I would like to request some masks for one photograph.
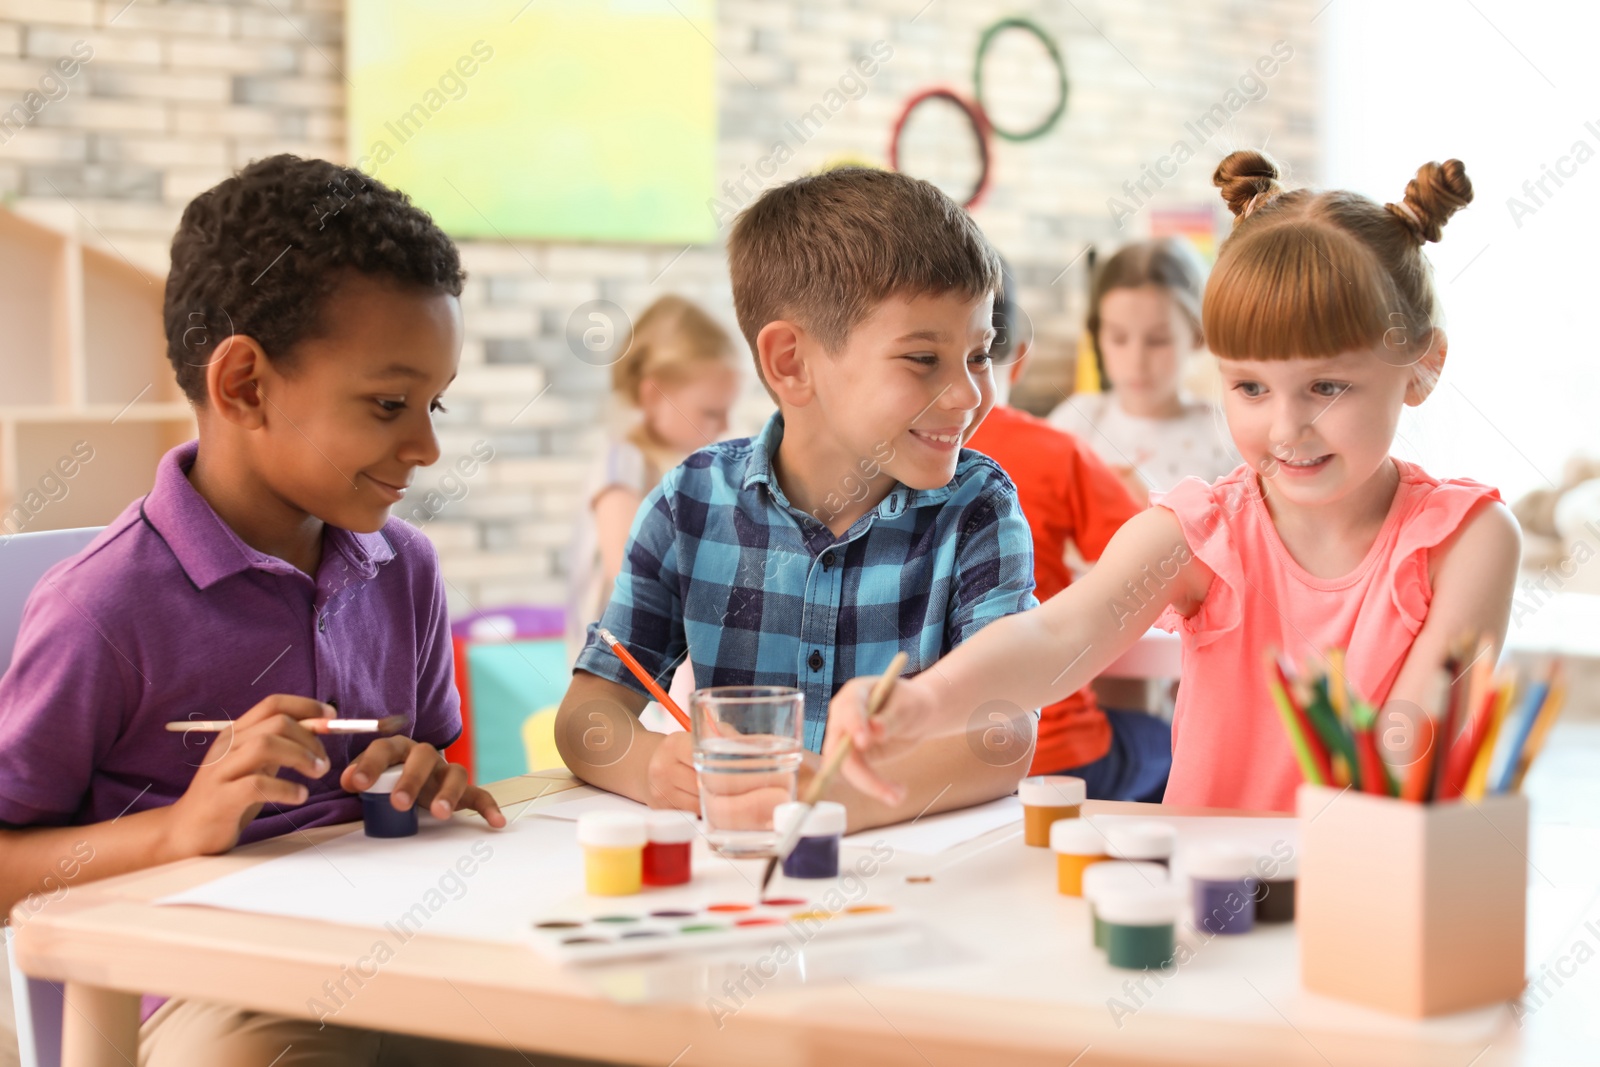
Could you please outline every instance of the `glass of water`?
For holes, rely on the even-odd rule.
[[[734,858],[768,855],[777,843],[772,819],[775,806],[795,800],[798,771],[802,761],[803,694],[795,688],[766,686],[721,686],[697,690],[690,696],[693,758],[698,777],[701,807],[708,843],[721,854]]]

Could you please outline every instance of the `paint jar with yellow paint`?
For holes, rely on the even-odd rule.
[[[591,895],[618,896],[640,893],[642,884],[642,855],[648,838],[646,820],[639,815],[623,812],[588,812],[579,817],[577,829],[578,841],[584,852],[586,891]]]

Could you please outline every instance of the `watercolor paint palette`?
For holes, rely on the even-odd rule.
[[[798,897],[770,898],[758,904],[729,902],[705,905],[613,904],[598,907],[590,901],[534,920],[530,928],[530,943],[545,955],[561,963],[604,961],[745,947],[767,947],[782,941],[794,950],[816,941],[869,934],[903,924],[908,918],[891,904],[854,903],[832,911]]]

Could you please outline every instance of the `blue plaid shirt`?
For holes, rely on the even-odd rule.
[[[687,653],[698,685],[774,685],[799,687],[805,698],[804,743],[812,751],[820,750],[830,698],[852,677],[882,672],[898,650],[908,653],[908,673],[918,673],[995,619],[1035,606],[1031,536],[1013,485],[998,465],[980,453],[962,450],[953,480],[936,490],[912,490],[898,483],[883,501],[836,538],[823,522],[789,504],[773,472],[772,459],[784,432],[781,415],[774,415],[758,436],[716,444],[693,454],[646,497],[634,524],[622,569],[601,622],[663,685]],[[597,638],[594,624],[574,667],[645,693],[644,687]]]

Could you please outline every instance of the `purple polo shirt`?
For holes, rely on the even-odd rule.
[[[0,681],[0,821],[15,826],[88,824],[172,803],[183,793],[214,739],[165,732],[171,720],[237,718],[270,694],[302,695],[333,703],[346,718],[405,714],[410,736],[443,749],[462,729],[444,594],[434,547],[414,527],[393,518],[375,535],[326,527],[322,559],[315,581],[288,563],[249,548],[214,512],[186,479],[199,445],[191,440],[163,456],[150,494],[134,502],[82,552],[48,570],[28,599],[11,667]],[[240,837],[243,843],[361,817],[359,799],[337,785],[342,770],[373,738],[330,735],[322,738],[332,765],[299,807],[265,806]],[[279,776],[306,781],[287,769]]]

